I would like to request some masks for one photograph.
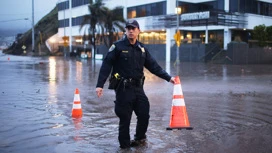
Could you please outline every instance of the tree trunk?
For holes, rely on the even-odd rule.
[[[94,55],[93,56],[95,60],[96,54],[96,41],[95,32],[95,28],[92,29],[93,37],[93,41]]]
[[[112,45],[113,43],[113,34],[112,29],[109,34],[109,45]]]

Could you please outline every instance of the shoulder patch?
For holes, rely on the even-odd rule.
[[[113,51],[115,49],[115,45],[114,44],[109,48],[109,52]]]
[[[141,49],[144,54],[145,50],[145,49],[142,47]]]
[[[144,54],[145,51],[144,47],[140,46],[142,45],[138,45],[138,46]]]

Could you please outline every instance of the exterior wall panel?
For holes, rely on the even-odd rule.
[[[267,26],[271,26],[272,24],[272,17],[267,16],[263,16],[254,14],[247,14],[247,19],[246,19],[248,23],[246,28],[248,29],[252,29],[257,25],[265,24]]]

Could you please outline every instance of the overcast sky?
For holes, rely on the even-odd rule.
[[[32,21],[32,0],[0,0],[0,36],[3,35],[14,35],[17,33],[21,33],[26,31],[26,30],[31,28]],[[34,18],[35,16],[34,22],[36,23],[43,17],[53,9],[56,5],[58,1],[59,0],[34,0]],[[27,18],[30,20],[25,20],[23,19]]]

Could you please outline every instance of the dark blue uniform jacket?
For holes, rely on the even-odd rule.
[[[97,85],[96,87],[100,87],[103,88],[104,84],[106,81],[111,71],[112,71],[112,75],[116,73],[118,73],[121,77],[126,78],[141,79],[144,75],[143,71],[144,67],[148,69],[150,72],[167,81],[170,81],[171,77],[167,72],[162,69],[144,46],[143,44],[137,41],[134,45],[131,45],[128,39],[124,37],[124,39],[118,41],[113,44],[109,50],[109,51],[104,59],[104,60],[101,67],[98,80]]]

